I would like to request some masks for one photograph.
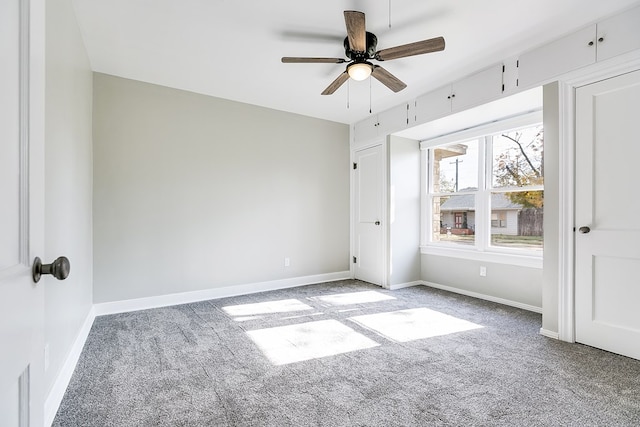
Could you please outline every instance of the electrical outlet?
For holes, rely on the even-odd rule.
[[[47,371],[49,367],[49,352],[50,354],[49,348],[49,344],[46,344],[44,348],[44,370]]]
[[[487,273],[486,268],[485,266],[481,266],[480,269],[480,276],[485,277]]]
[[[290,265],[290,259],[289,257],[285,257],[284,260],[284,265],[285,267],[289,267]]]

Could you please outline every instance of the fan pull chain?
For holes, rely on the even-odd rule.
[[[388,24],[388,28],[391,28],[391,0],[389,0],[388,3],[388,17],[389,21]]]
[[[372,90],[372,82],[371,84],[372,79],[370,75],[369,79],[370,87],[370,105],[369,112],[371,115],[372,111],[372,94],[371,96]]]
[[[347,109],[351,108],[350,107],[350,82],[348,79],[347,84]]]

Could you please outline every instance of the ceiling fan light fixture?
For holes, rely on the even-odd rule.
[[[365,62],[359,62],[351,64],[347,67],[347,71],[349,75],[353,80],[357,81],[361,81],[367,79],[371,75],[373,68],[372,64]]]

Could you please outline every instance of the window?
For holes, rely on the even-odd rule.
[[[476,206],[475,197],[478,184],[478,146],[477,141],[470,141],[463,143],[456,143],[435,147],[429,151],[432,176],[429,198],[431,202],[433,223],[431,240],[435,242],[446,242],[468,246],[475,244],[475,235],[474,231]]]
[[[506,222],[506,212],[501,210],[496,210],[491,212],[491,227],[494,228],[505,228],[507,227]]]
[[[543,244],[543,128],[540,123],[540,113],[529,115],[452,135],[421,143],[426,166],[424,177],[427,184],[425,193],[423,246],[431,253],[451,249],[541,257]]]

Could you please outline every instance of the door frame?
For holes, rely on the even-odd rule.
[[[575,137],[576,115],[575,93],[577,88],[634,71],[640,70],[640,52],[634,52],[602,63],[598,63],[558,79],[559,101],[560,116],[558,121],[560,137],[559,156],[559,208],[558,295],[558,338],[563,341],[575,343],[575,181],[575,157],[576,141]]]
[[[389,135],[385,136],[357,146],[352,145],[350,149],[350,200],[350,248],[349,267],[351,280],[355,278],[355,269],[353,261],[356,251],[356,208],[355,173],[352,166],[355,162],[357,152],[372,148],[376,146],[382,146],[382,152],[383,188],[381,214],[380,220],[382,224],[382,260],[383,264],[382,269],[381,286],[387,290],[389,286],[389,227],[388,223],[389,213],[388,199],[389,179],[388,157]]]

